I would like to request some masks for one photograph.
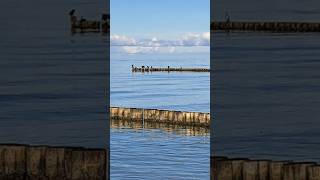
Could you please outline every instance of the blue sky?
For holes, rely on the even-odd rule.
[[[111,45],[124,46],[132,46],[123,49],[133,49],[133,46],[147,46],[156,47],[157,52],[160,46],[165,46],[171,53],[175,46],[208,46],[208,37],[210,25],[210,0],[111,0],[110,4],[111,22]],[[135,50],[130,52],[136,52]]]
[[[130,36],[143,36],[147,37],[156,35],[166,37],[171,37],[181,33],[192,32],[202,32],[209,31],[210,15],[210,0],[111,0],[111,21],[112,25],[111,30],[112,33],[123,34]]]

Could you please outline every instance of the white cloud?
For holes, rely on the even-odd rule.
[[[134,38],[126,37],[128,36],[115,35],[111,35],[110,37],[111,45],[116,46],[132,46],[136,45],[136,40]]]
[[[210,46],[210,32],[207,32],[203,33],[190,33],[186,34],[175,40],[161,40],[156,37],[154,37],[150,39],[140,39],[138,40],[134,38],[126,36],[120,35],[111,35],[110,39],[111,41],[111,46],[116,46],[120,47],[115,49],[122,51],[129,54],[146,53],[165,52],[172,53],[176,52],[176,47],[191,47],[198,46],[196,47],[203,46]]]
[[[187,34],[183,36],[179,43],[180,45],[185,46],[209,46],[210,44],[210,33],[208,32],[206,32],[201,34],[191,33]]]

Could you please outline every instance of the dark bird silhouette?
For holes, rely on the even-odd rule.
[[[102,18],[101,19],[106,21],[106,20],[110,19],[110,15],[108,14],[102,14]]]
[[[75,9],[72,9],[69,13],[70,16],[73,16],[75,12]]]

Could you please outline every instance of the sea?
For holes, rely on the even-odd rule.
[[[319,150],[320,130],[319,112],[320,100],[320,74],[319,70],[320,66],[319,56],[320,52],[320,33],[287,33],[265,32],[213,32],[211,43],[211,64],[213,71],[211,75],[211,93],[212,101],[211,112],[214,118],[211,131],[211,155],[222,155],[231,157],[244,158],[279,160],[310,161],[320,162]],[[307,1],[309,2],[283,0],[279,1],[257,1],[247,0],[241,4],[233,0],[223,1],[217,1],[212,14],[212,19],[223,20],[226,11],[231,16],[231,20],[268,21],[319,22],[319,1]]]
[[[110,138],[111,166],[110,179],[209,179],[210,139],[210,133],[208,129],[197,129],[193,127],[171,127],[165,126],[118,122],[115,120],[111,126]],[[210,73],[206,72],[202,73],[188,72],[131,72],[131,66],[176,67],[194,67],[209,68],[210,53],[184,53],[162,54],[153,53],[151,54],[135,54],[111,53],[111,68],[110,75],[111,106],[122,107],[147,108],[152,108],[183,111],[210,112]]]
[[[0,3],[0,80],[0,143],[12,143],[42,145],[75,146],[98,148],[106,148],[108,141],[107,130],[107,119],[106,108],[108,104],[106,90],[109,86],[103,82],[107,82],[107,44],[109,37],[98,34],[71,34],[68,14],[71,9],[76,9],[77,16],[83,16],[88,19],[100,19],[101,14],[106,11],[106,1],[94,0],[48,0],[44,1],[36,0],[25,1],[17,0],[5,0]]]

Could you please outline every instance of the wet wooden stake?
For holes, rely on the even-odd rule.
[[[307,167],[315,165],[315,163],[311,163],[305,162],[307,163],[291,163],[284,165],[284,180],[307,180]]]
[[[9,145],[1,145],[0,148],[0,179],[4,179],[17,180],[23,179],[26,172],[26,148],[25,146],[15,145],[11,145],[7,144]]]
[[[287,162],[275,161],[276,162],[271,162],[270,167],[270,179],[275,180],[281,180],[283,179],[284,171],[284,165],[288,163]]]
[[[270,165],[271,161],[265,160],[259,160],[258,162],[259,176],[259,180],[268,180],[270,179],[269,175]]]
[[[231,159],[232,161],[232,174],[233,180],[243,180],[243,163],[246,161],[248,161],[248,159]]]
[[[318,165],[314,166],[311,166],[307,167],[308,180],[320,180],[320,166]]]
[[[222,160],[226,160],[228,159],[227,157],[219,156],[214,156],[210,158],[211,169],[210,178],[212,180],[220,180],[218,179],[219,175],[220,167],[220,163]]]
[[[243,176],[244,180],[258,180],[258,171],[259,173],[258,165],[258,161],[254,161],[250,160],[249,161],[245,161],[243,164]]]

